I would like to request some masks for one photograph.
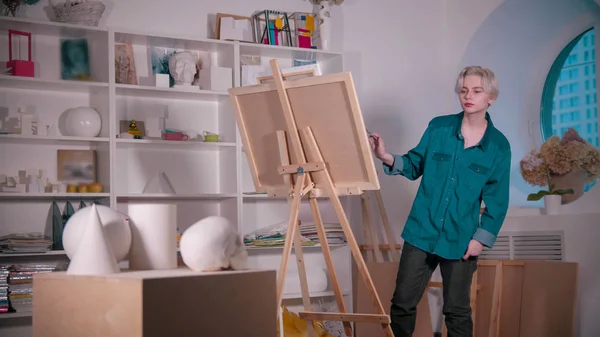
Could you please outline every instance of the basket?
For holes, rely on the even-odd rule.
[[[89,26],[98,26],[101,17],[105,9],[105,6],[102,1],[94,0],[67,0],[64,3],[56,4],[51,0],[49,2],[55,14],[57,22],[86,25]]]

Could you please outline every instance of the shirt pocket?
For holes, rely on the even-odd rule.
[[[452,154],[443,152],[433,151],[431,158],[435,164],[434,169],[435,167],[435,174],[436,178],[442,178],[447,176],[450,168],[450,164],[452,160]]]
[[[488,167],[481,164],[475,163],[469,163],[467,167],[465,178],[466,180],[465,184],[468,190],[468,194],[470,198],[479,198],[479,197],[484,186],[487,182],[489,175],[491,169]]]

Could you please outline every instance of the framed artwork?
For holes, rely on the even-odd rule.
[[[133,51],[131,44],[123,44],[119,43],[115,45],[115,83],[137,85],[138,83],[135,63]]]
[[[91,183],[96,181],[96,152],[93,150],[57,150],[57,181],[76,183]]]
[[[61,39],[61,78],[65,80],[89,80],[91,76],[89,57],[88,39]]]

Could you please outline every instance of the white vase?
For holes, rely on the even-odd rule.
[[[544,202],[546,214],[551,215],[555,215],[560,213],[560,209],[562,202],[562,196],[560,195],[547,195],[545,196],[544,197]]]
[[[328,50],[329,48],[331,29],[330,14],[329,9],[330,11],[330,5],[328,1],[322,1],[318,6],[317,16],[319,24],[319,31],[320,49],[324,50]]]

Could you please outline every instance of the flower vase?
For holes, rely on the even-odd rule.
[[[585,185],[585,181],[587,176],[587,172],[582,169],[577,169],[571,172],[560,176],[554,175],[550,176],[550,184],[554,185],[554,190],[564,190],[573,189],[574,193],[562,195],[562,204],[567,204],[572,202],[580,198],[584,193]]]
[[[320,49],[325,50],[329,49],[330,36],[331,32],[330,11],[330,6],[329,1],[321,1],[318,7],[317,16],[319,24],[319,31]]]
[[[560,208],[562,204],[562,196],[560,195],[547,195],[545,196],[544,197],[544,202],[545,210],[547,215],[556,215],[560,213]]]

